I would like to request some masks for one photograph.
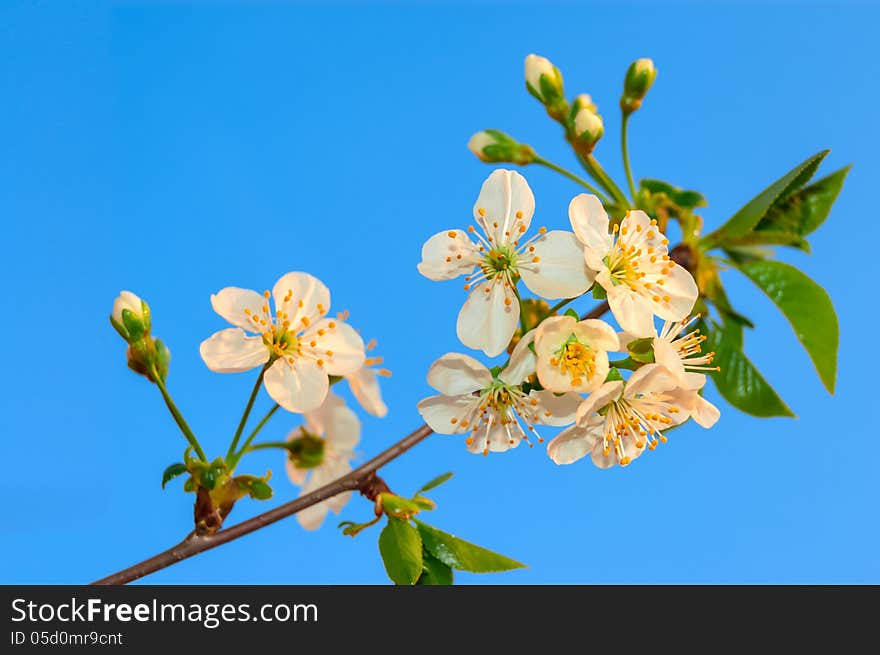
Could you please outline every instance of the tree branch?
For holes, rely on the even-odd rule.
[[[200,536],[193,532],[177,545],[144,561],[92,583],[94,585],[115,585],[126,584],[193,556],[244,536],[346,491],[365,490],[372,484],[377,470],[428,437],[433,431],[426,425],[422,425],[403,439],[348,474],[308,494],[212,535]],[[609,310],[608,302],[604,301],[585,315],[581,319],[598,318]]]
[[[181,542],[169,549],[137,564],[92,583],[94,585],[115,585],[126,584],[200,553],[237,539],[339,494],[344,492],[357,490],[370,481],[377,470],[428,437],[433,432],[426,424],[422,426],[392,446],[350,473],[308,494],[247,520],[209,536],[198,536],[193,532]]]

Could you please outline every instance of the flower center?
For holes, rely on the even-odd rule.
[[[591,381],[595,373],[596,351],[586,344],[579,342],[575,336],[571,335],[566,343],[556,352],[556,356],[550,359],[551,365],[557,367],[563,375],[567,375],[570,379],[571,384],[576,387],[583,384],[583,378]]]
[[[517,253],[510,245],[501,245],[493,248],[483,255],[483,260],[480,266],[484,274],[490,278],[502,274],[508,274],[518,277],[517,268]]]
[[[680,412],[679,408],[656,398],[648,397],[640,397],[628,400],[621,398],[609,404],[605,413],[603,444],[605,456],[611,455],[612,449],[621,466],[627,466],[632,460],[625,447],[627,441],[631,441],[636,450],[640,450],[646,446],[653,451],[659,443],[666,443],[667,439],[660,431],[672,425],[672,419],[666,415]]]
[[[325,440],[304,430],[302,436],[290,442],[287,446],[290,458],[296,468],[303,469],[310,469],[318,467],[324,460],[325,452]]]

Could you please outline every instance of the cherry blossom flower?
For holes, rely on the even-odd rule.
[[[578,320],[570,315],[548,317],[536,328],[535,345],[537,360],[536,367],[538,378],[544,388],[556,392],[573,391],[587,393],[596,389],[603,384],[609,371],[608,351],[616,351],[619,346],[617,334],[609,324],[597,319]]]
[[[655,362],[662,365],[675,375],[681,388],[696,392],[702,389],[706,383],[706,377],[701,371],[717,371],[719,367],[709,366],[714,358],[714,352],[702,353],[701,344],[706,340],[706,336],[699,333],[699,329],[689,332],[685,331],[700,317],[697,315],[678,322],[665,321],[659,334],[652,339],[652,345]],[[714,405],[697,393],[688,395],[689,404],[688,409],[692,417],[698,424],[706,426],[716,423],[721,413]],[[619,336],[623,351],[633,339],[625,333]]]
[[[537,295],[551,299],[568,298],[580,295],[591,286],[594,274],[585,265],[581,246],[574,234],[567,231],[547,231],[543,228],[532,238],[523,240],[531,222],[535,206],[534,196],[525,179],[515,171],[500,169],[493,172],[484,183],[474,208],[474,215],[479,231],[472,226],[466,230],[447,230],[432,236],[423,246],[418,271],[435,282],[467,275],[465,289],[471,292],[458,316],[457,334],[463,344],[494,358],[506,349],[516,329],[520,310],[517,283],[521,278],[528,289]],[[479,270],[470,276],[475,267]]]
[[[559,426],[571,424],[581,399],[578,394],[570,393],[558,396],[550,391],[540,390],[523,391],[521,384],[535,371],[535,357],[529,346],[535,337],[532,330],[517,344],[506,367],[495,374],[474,358],[462,354],[450,353],[443,356],[430,367],[427,378],[430,385],[442,393],[422,400],[417,407],[426,423],[436,432],[444,434],[460,434],[469,432],[466,442],[469,451],[474,453],[503,452],[516,447],[524,440],[531,444],[528,434],[533,432],[540,442],[544,440],[535,431],[535,424]]]
[[[344,376],[355,372],[362,366],[365,358],[363,341],[356,331],[342,320],[325,318],[330,306],[330,292],[320,280],[306,273],[291,272],[280,278],[271,292],[260,293],[235,287],[227,287],[210,297],[215,312],[237,327],[220,330],[200,345],[201,356],[209,368],[216,372],[241,372],[265,365],[264,386],[274,401],[289,411],[301,413],[313,410],[320,406],[329,391],[329,375]],[[270,311],[270,297],[274,299],[275,312]]]
[[[346,406],[342,398],[330,392],[321,406],[317,409],[304,414],[305,424],[291,432],[287,440],[290,449],[286,465],[288,476],[293,483],[302,486],[300,496],[304,496],[352,471],[350,462],[354,456],[354,449],[360,438],[361,425],[355,413]],[[309,507],[297,513],[297,519],[304,528],[313,530],[319,528],[329,509],[338,514],[351,497],[351,492],[345,492]]]
[[[558,464],[569,464],[582,458],[589,453],[595,465],[601,468],[608,468],[616,464],[626,466],[648,449],[652,450],[667,439],[663,431],[682,423],[690,417],[696,390],[681,387],[677,376],[660,364],[647,364],[636,370],[627,382],[616,380],[607,382],[585,399],[578,409],[576,424],[562,432],[548,444],[548,455]],[[709,428],[715,421],[710,418],[701,425]]]
[[[605,290],[611,311],[623,330],[637,336],[649,336],[654,334],[653,315],[672,321],[679,321],[689,314],[698,296],[696,283],[688,271],[670,259],[667,251],[668,241],[657,227],[657,223],[641,210],[629,211],[620,224],[609,231],[609,218],[598,198],[594,195],[580,194],[571,201],[569,208],[570,221],[575,233],[584,247],[584,256],[588,267],[597,272],[595,279]]]

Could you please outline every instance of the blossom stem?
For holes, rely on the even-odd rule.
[[[621,142],[622,158],[630,193],[634,203],[636,200],[636,191],[629,158],[627,137],[628,135],[628,123],[630,115],[624,111],[621,126]]]
[[[274,442],[263,442],[247,446],[247,444],[243,449],[243,451],[250,452],[257,450],[264,449],[287,449],[289,445],[287,442],[278,441]]]
[[[209,460],[196,437],[172,399],[167,389],[163,380],[154,367],[152,367],[151,374],[164,399],[165,403],[184,436],[202,461],[206,462]]]
[[[548,317],[553,315],[568,304],[572,302],[576,298],[566,298],[568,299],[563,299],[550,308],[547,315]]]
[[[623,208],[629,207],[630,203],[626,196],[614,182],[612,178],[608,175],[593,155],[583,156],[579,155],[579,159],[589,173],[614,199],[619,206]]]
[[[246,424],[263,380],[264,373],[267,369],[268,365],[264,365],[260,371],[249,398],[229,448],[226,456],[227,464],[231,464],[236,452],[239,440]]]
[[[427,425],[423,425],[366,463],[342,477],[312,492],[259,515],[211,535],[201,536],[193,532],[177,545],[155,556],[93,583],[97,585],[113,585],[126,584],[200,553],[232,541],[297,513],[309,507],[347,491],[366,489],[378,469],[401,455],[434,433]]]
[[[246,439],[240,451],[232,456],[231,458],[227,458],[228,465],[232,471],[240,460],[243,455],[249,450],[251,443],[265,425],[280,407],[277,403],[265,415]]]
[[[562,167],[538,156],[533,159],[533,163],[539,164],[559,173],[582,186],[598,197],[604,205],[610,204],[610,200],[597,188],[582,178]]]

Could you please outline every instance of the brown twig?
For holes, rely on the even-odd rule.
[[[374,500],[384,482],[375,475],[376,471],[428,437],[433,432],[427,425],[423,425],[406,437],[350,473],[310,493],[229,528],[221,530],[212,535],[200,536],[193,532],[177,545],[146,560],[92,583],[94,585],[115,585],[126,584],[200,553],[229,542],[295,514],[313,505],[347,491],[359,490],[367,497]],[[584,315],[582,319],[598,318],[609,310],[608,301],[604,301]]]
[[[419,428],[392,446],[350,473],[308,494],[247,520],[209,536],[200,536],[192,533],[177,545],[146,560],[92,583],[94,585],[115,585],[126,584],[200,553],[237,539],[280,520],[293,515],[311,506],[344,492],[361,489],[364,485],[375,484],[375,471],[396,458],[429,436],[433,432],[426,424]]]

